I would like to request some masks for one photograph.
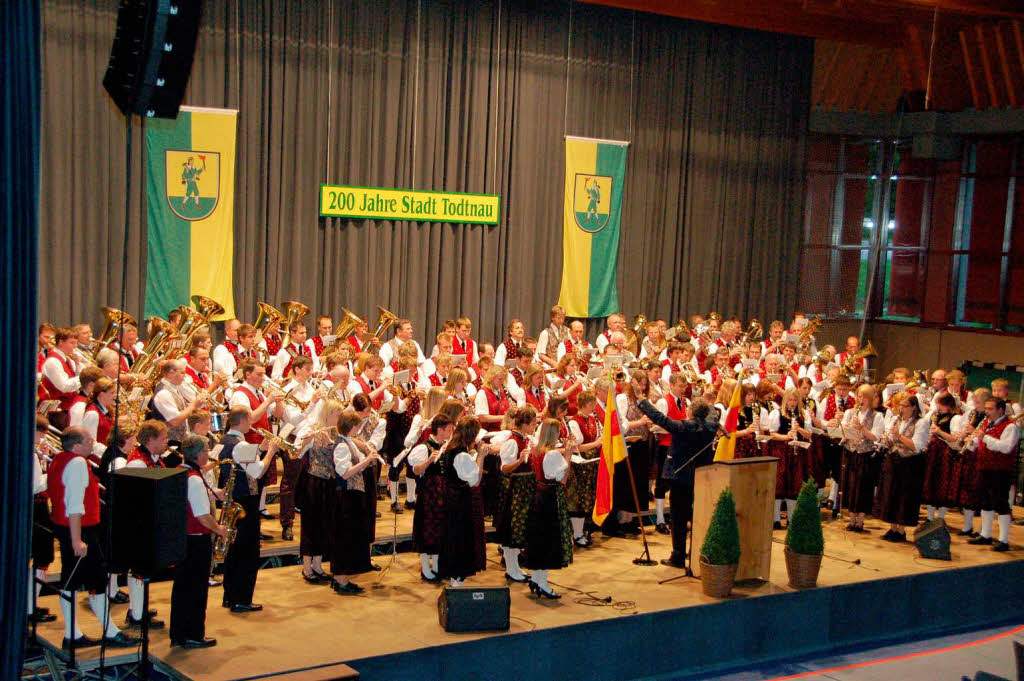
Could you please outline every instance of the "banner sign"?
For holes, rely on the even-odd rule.
[[[325,185],[320,186],[320,216],[368,219],[486,224],[495,225],[499,222],[500,195],[423,191],[335,185]]]
[[[178,305],[188,305],[192,295],[198,294],[212,298],[225,307],[224,314],[214,319],[233,318],[233,231],[237,111],[229,110],[182,107],[177,119],[147,119],[145,127],[146,173],[146,215],[148,230],[148,249],[145,315],[164,317]]]

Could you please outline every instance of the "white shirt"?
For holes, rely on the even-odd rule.
[[[88,465],[85,458],[81,456],[74,456],[66,465],[62,473],[61,478],[64,488],[64,503],[67,516],[85,514],[84,497],[89,480],[88,475]]]
[[[781,425],[781,413],[779,409],[773,409],[769,415],[767,421],[767,429],[773,433],[778,433]],[[809,429],[811,425],[810,419],[805,409],[800,409],[804,417],[800,426],[805,429]]]
[[[284,387],[285,392],[296,398],[300,402],[307,403],[306,410],[301,410],[296,406],[288,402],[284,402],[284,415],[283,420],[297,427],[315,410],[317,405],[312,404],[312,399],[316,391],[307,381],[305,384],[301,385],[295,380],[290,380]]]
[[[74,371],[76,375],[70,378],[68,377],[60,360],[55,357],[48,357],[44,362],[41,373],[45,377],[55,386],[58,391],[67,393],[76,392],[81,388],[81,384],[80,379],[77,375],[80,371],[80,369],[75,361],[59,350],[53,350],[58,355],[65,358]]]
[[[580,426],[574,419],[570,419],[568,423],[568,428],[571,435],[577,443],[583,443],[584,438]],[[603,429],[603,425],[599,419],[597,419],[595,414],[595,422],[597,426],[597,441],[601,440]],[[592,456],[595,452],[591,452]]]
[[[568,464],[561,452],[554,450],[550,450],[545,453],[542,465],[543,472],[546,479],[559,481],[563,481],[566,475],[568,468]]]
[[[390,342],[382,344],[379,354],[380,357],[386,366],[391,364],[395,360],[396,352],[393,343]],[[418,342],[413,340],[412,342],[416,345],[417,351],[417,365],[423,364],[426,360],[426,359]]]
[[[256,461],[244,464],[236,463],[235,465],[240,466],[247,476],[258,479],[262,477],[266,470],[261,459],[258,454]],[[239,444],[245,444],[244,435],[235,429],[230,429],[227,434],[235,436],[239,438]]]
[[[930,420],[926,418],[922,417],[917,419],[912,434],[908,434],[904,432],[909,423],[901,419],[896,423],[897,432],[902,436],[910,437],[914,444],[914,451],[919,452],[923,451],[927,445],[930,437]]]
[[[137,469],[142,468],[147,468],[146,462],[140,459],[135,459],[131,461],[126,463],[124,467],[127,468]],[[160,457],[153,458],[150,454],[150,460],[155,463],[158,462]],[[144,452],[142,456],[146,456]]]
[[[490,415],[489,407],[487,397],[486,386],[477,392],[474,399],[474,403],[475,415],[481,416],[486,415]]]
[[[624,394],[619,394],[615,396],[616,411],[620,425],[620,432],[625,436],[629,429],[628,422],[629,420],[626,415],[628,407],[628,397]]]
[[[69,414],[68,426],[79,426],[83,425],[85,410],[89,402],[82,401],[78,401],[70,407],[68,414]]]
[[[855,423],[866,424],[869,414],[874,410],[863,410],[856,407],[845,411],[842,416],[841,422],[844,427],[849,428]],[[881,437],[885,431],[885,420],[880,413],[875,412],[875,416],[871,426],[870,430],[876,439]]]
[[[408,456],[408,461],[409,465],[415,467],[423,464],[433,454],[434,450],[432,450],[425,444],[421,444],[414,447],[410,452]]]
[[[187,405],[179,392],[177,387],[169,383],[165,380],[161,380],[162,389],[157,392],[153,398],[153,405],[168,422],[180,415]]]
[[[385,418],[381,417],[378,420],[370,439],[365,443],[379,452],[381,448],[385,437],[387,423]]]
[[[244,406],[252,411],[248,395],[236,389],[233,393],[229,401],[229,407]],[[239,385],[239,388],[244,387],[259,398],[261,402],[266,400],[262,390],[256,388],[247,382],[244,382]]]
[[[605,347],[609,344],[609,339],[605,332],[602,332],[595,341],[594,346],[596,347],[598,354],[603,354]]]
[[[93,451],[96,454],[102,456],[108,445],[97,440],[99,420],[99,414],[95,411],[85,411],[81,420],[81,426],[85,428],[90,434],[94,440]],[[97,409],[103,409],[98,404]]]
[[[212,366],[214,371],[223,373],[230,378],[233,377],[238,368],[237,363],[234,357],[223,343],[215,346],[212,355]],[[240,345],[238,350],[241,351]]]
[[[349,439],[343,437],[339,443],[335,448],[333,455],[336,473],[342,477],[348,470],[359,462],[356,458],[354,450],[355,444],[350,445]]]
[[[513,463],[520,457],[520,451],[517,442],[510,437],[502,443],[499,450],[499,456],[502,466],[508,465]]]
[[[429,422],[424,420],[422,414],[416,414],[414,417],[407,435],[404,441],[404,447],[407,449],[415,446],[417,443],[423,431],[429,424]]]
[[[197,518],[211,513],[211,507],[208,490],[202,478],[188,474],[187,479],[187,497],[193,516]]]
[[[34,453],[33,456],[33,495],[39,494],[47,490],[47,480],[43,474],[39,456]]]
[[[277,381],[281,380],[284,376],[284,371],[293,359],[292,352],[298,353],[298,344],[291,342],[288,346],[282,347],[275,356],[271,374],[272,380]],[[305,350],[304,354],[312,359],[314,373],[318,372],[320,368],[320,359],[316,352],[312,340],[307,340],[302,344]]]
[[[472,487],[477,486],[480,481],[480,471],[475,457],[466,452],[462,452],[455,456],[453,462],[453,466],[459,478],[467,483]]]
[[[508,352],[503,339],[501,343],[496,346],[494,360],[494,364],[497,366],[505,367],[508,362],[514,363],[517,358],[515,357],[508,357]],[[522,347],[521,341],[517,346]]]

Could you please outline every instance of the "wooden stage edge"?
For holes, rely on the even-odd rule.
[[[783,549],[784,532],[774,532],[770,580],[740,583],[731,598],[720,601],[703,596],[698,580],[684,578],[661,584],[682,572],[666,566],[645,567],[632,564],[642,549],[639,539],[606,539],[595,533],[595,547],[576,552],[574,564],[550,575],[563,599],[537,601],[523,585],[512,586],[512,623],[508,633],[447,634],[438,624],[436,600],[440,589],[420,580],[418,556],[408,553],[374,559],[387,569],[355,579],[367,590],[360,596],[337,596],[326,586],[305,585],[297,566],[260,570],[255,600],[265,605],[264,612],[235,615],[220,607],[221,589],[211,588],[206,634],[219,640],[215,648],[187,651],[170,647],[166,629],[153,632],[149,653],[157,666],[180,680],[221,681],[270,678],[303,681],[356,678],[365,680],[531,678],[588,679],[631,679],[674,673],[701,673],[830,649],[1024,619],[1024,527],[1012,527],[1010,553],[997,553],[954,536],[951,562],[922,559],[911,544],[895,545],[879,540],[886,527],[878,521],[868,523],[869,534],[847,533],[844,519],[825,523],[826,552],[817,589],[796,592],[787,585]],[[488,544],[489,570],[470,579],[467,587],[505,585],[494,544]],[[169,616],[170,582],[151,586],[151,604],[165,621]],[[666,558],[671,550],[668,537],[647,530],[653,558]],[[37,629],[45,644],[59,647],[63,628],[59,621]],[[86,635],[98,635],[98,626],[82,598],[78,616]],[[79,654],[86,666],[99,654],[94,648]],[[41,604],[59,613],[56,596],[46,596]],[[123,623],[127,606],[114,606],[115,622]],[[962,525],[960,515],[947,518],[954,531]]]

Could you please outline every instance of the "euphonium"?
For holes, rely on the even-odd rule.
[[[94,359],[100,350],[107,346],[120,332],[121,328],[125,325],[137,326],[136,320],[130,315],[120,310],[110,307],[102,307],[101,310],[105,319],[105,325],[99,337],[95,342]]]
[[[870,339],[865,347],[858,352],[850,356],[843,362],[842,369],[843,373],[850,377],[858,375],[857,365],[861,359],[871,357],[877,357],[876,351]]]
[[[646,329],[648,321],[647,317],[642,314],[637,314],[634,318],[632,327],[623,331],[626,340],[624,348],[634,355],[638,354],[640,339],[642,330]]]
[[[268,303],[264,302],[257,302],[258,312],[254,326],[256,330],[261,336],[265,336],[270,328],[275,325],[285,321],[285,315],[276,308]]]
[[[282,346],[287,346],[290,341],[290,328],[292,324],[300,320],[309,313],[309,307],[297,301],[287,301],[282,304],[281,309],[285,316],[283,324]]]
[[[801,352],[805,351],[810,345],[811,339],[821,326],[822,322],[820,318],[815,316],[816,317],[809,318],[807,324],[799,335],[799,340],[797,350]]]
[[[233,501],[233,493],[235,481],[235,471],[231,470],[228,479],[224,498],[218,523],[224,527],[226,531],[224,536],[219,535],[215,537],[213,548],[214,557],[218,560],[223,560],[237,535],[236,523],[247,515],[241,504]]]
[[[749,322],[748,330],[744,333],[739,342],[739,346],[744,346],[763,337],[763,328],[758,319],[754,318]]]
[[[225,310],[221,304],[211,298],[198,294],[190,296],[192,303],[202,316],[207,324],[211,321],[213,317],[224,314]]]
[[[398,320],[398,317],[383,307],[378,306],[378,318],[374,327],[371,337],[380,340],[385,332]]]
[[[155,316],[149,318],[150,335],[142,352],[138,357],[132,367],[134,373],[148,374],[154,370],[160,355],[171,341],[176,341],[182,339],[177,329],[164,319]]]
[[[335,330],[336,339],[335,344],[337,346],[344,342],[347,344],[347,339],[360,326],[366,326],[366,322],[354,313],[342,307],[342,317]]]
[[[190,348],[191,343],[195,334],[207,327],[208,321],[202,314],[190,306],[182,305],[177,308],[181,315],[181,321],[177,328],[179,333],[183,338],[183,345],[186,349]]]

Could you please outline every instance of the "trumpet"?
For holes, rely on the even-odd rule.
[[[298,446],[288,442],[283,438],[263,428],[254,428],[253,430],[259,434],[265,439],[276,444],[279,449],[286,453],[286,454],[291,461],[299,458],[300,451]]]

